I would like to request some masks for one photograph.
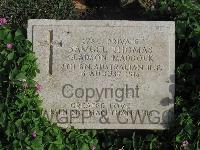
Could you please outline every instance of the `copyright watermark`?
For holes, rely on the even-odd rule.
[[[88,100],[93,99],[95,98],[95,102],[98,102],[103,99],[114,98],[116,102],[120,102],[124,101],[125,98],[139,98],[139,94],[140,90],[139,86],[137,85],[134,87],[129,87],[127,83],[125,86],[126,87],[120,87],[115,88],[111,86],[112,87],[100,88],[88,88],[76,87],[70,84],[65,84],[62,88],[62,95],[66,98],[76,98],[86,100],[84,101],[88,102]]]

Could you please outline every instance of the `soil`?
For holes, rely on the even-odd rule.
[[[130,4],[125,7],[122,7],[118,1],[110,0],[97,0],[99,1],[93,0],[85,0],[87,1],[82,0],[78,0],[81,5],[85,6],[84,8],[86,9],[82,10],[84,9],[77,9],[78,17],[79,15],[78,19],[85,20],[145,20],[144,9],[145,8],[142,8],[138,2],[134,2]]]

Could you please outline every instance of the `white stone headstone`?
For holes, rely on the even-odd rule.
[[[42,19],[40,20],[29,20],[28,25],[28,38],[33,44],[33,49],[37,57],[40,71],[36,80],[44,87],[40,94],[43,102],[44,115],[51,121],[57,123],[58,126],[65,128],[73,126],[79,129],[168,129],[173,118],[175,78],[174,69],[175,71],[175,23],[170,21],[115,21],[95,20],[91,21],[87,20],[48,20]]]

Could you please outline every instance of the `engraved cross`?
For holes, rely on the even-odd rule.
[[[40,42],[41,47],[42,46],[44,46],[48,45],[49,47],[50,52],[49,55],[49,74],[52,75],[52,72],[53,68],[52,70],[53,66],[53,48],[54,46],[61,47],[62,47],[62,41],[54,41],[53,36],[53,30],[49,30],[48,33],[49,31],[49,40],[42,42]]]

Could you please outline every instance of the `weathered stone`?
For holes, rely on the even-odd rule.
[[[174,81],[175,49],[175,28],[174,22],[164,21],[114,21],[62,20],[47,20],[29,20],[28,37],[33,43],[33,49],[38,57],[38,61],[40,72],[37,77],[38,82],[43,86],[43,90],[40,94],[43,100],[44,115],[50,120],[57,123],[61,127],[66,128],[72,126],[81,129],[164,129],[168,128],[173,118],[174,96],[174,89],[175,85]]]

